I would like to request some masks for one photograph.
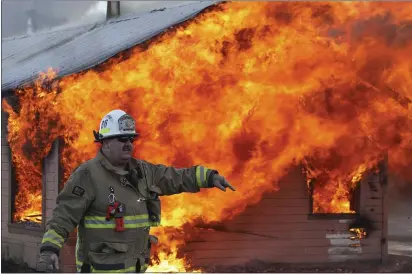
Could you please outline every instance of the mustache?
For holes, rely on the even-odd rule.
[[[132,151],[132,146],[127,144],[126,143],[123,147],[123,151]]]

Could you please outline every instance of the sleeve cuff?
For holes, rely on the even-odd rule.
[[[196,182],[198,187],[201,188],[211,188],[214,186],[213,181],[213,175],[219,173],[215,170],[212,170],[207,168],[203,166],[196,166],[196,172],[195,170],[196,176]]]
[[[42,253],[44,251],[50,251],[54,253],[58,256],[59,256],[59,252],[60,250],[58,248],[50,246],[42,246],[40,249],[40,253]]]

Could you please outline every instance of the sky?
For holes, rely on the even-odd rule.
[[[106,11],[107,1],[84,1],[76,0],[72,1],[42,0],[4,0],[1,1],[2,7],[1,21],[2,25],[2,38],[25,35],[27,32],[29,13],[33,19],[33,27],[38,30],[46,30],[54,27],[61,26],[80,25],[104,21],[106,17]],[[127,14],[183,4],[192,1],[121,1],[121,14]]]

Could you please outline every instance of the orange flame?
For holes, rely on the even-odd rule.
[[[188,272],[189,268],[191,273],[197,272],[201,272],[201,270],[197,269],[191,269],[187,262],[183,259],[177,257],[177,250],[172,248],[171,252],[165,253],[167,252],[163,252],[158,255],[158,261],[153,263],[153,265],[149,266],[149,267],[146,272],[148,273],[152,273],[161,272],[161,273],[168,272],[177,272],[181,273],[184,272]]]
[[[412,177],[410,169],[412,145],[410,101],[412,81],[412,67],[409,56],[412,51],[411,33],[412,7],[409,3],[345,2],[332,3],[274,2],[231,2],[218,5],[188,22],[162,35],[143,47],[136,47],[125,54],[108,61],[97,69],[51,81],[52,71],[31,86],[18,91],[19,107],[4,102],[3,106],[9,114],[9,139],[19,186],[16,201],[15,222],[35,213],[41,214],[41,160],[50,150],[52,141],[61,136],[65,144],[61,155],[66,177],[80,163],[95,155],[92,131],[97,128],[101,117],[112,109],[121,108],[134,116],[142,136],[136,146],[135,156],[149,161],[182,167],[201,163],[224,174],[239,190],[234,193],[204,191],[196,195],[185,194],[163,198],[163,219],[167,225],[178,227],[196,218],[212,221],[228,218],[240,212],[249,204],[258,202],[263,193],[277,188],[276,183],[288,167],[301,162],[310,155],[314,169],[326,174],[326,196],[318,199],[333,201],[335,210],[348,213],[348,198],[343,198],[364,169],[374,165],[382,153],[389,151],[391,169],[401,175]]]
[[[152,233],[158,236],[159,241],[152,251],[151,264],[146,272],[203,272],[199,269],[193,268],[189,261],[181,254],[179,254],[179,249],[185,244],[185,240],[183,237],[179,237],[179,235],[184,235],[181,229],[171,229],[169,224],[165,223],[163,227],[152,228]]]
[[[359,186],[361,180],[364,173],[368,170],[367,165],[362,164],[353,172],[346,177],[340,172],[338,174],[334,174],[334,172],[327,172],[327,170],[317,170],[311,169],[311,166],[305,159],[304,164],[303,173],[305,174],[309,190],[312,188],[313,209],[313,213],[356,213],[356,210],[352,209],[351,204],[351,199],[357,186]],[[371,170],[373,164],[377,164],[377,160],[373,161],[368,162]]]
[[[363,239],[367,237],[367,232],[362,228],[350,228],[352,229],[348,230],[356,235],[354,236],[349,237],[352,239]]]

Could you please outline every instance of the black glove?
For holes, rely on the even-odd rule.
[[[222,190],[222,191],[226,191],[226,189],[227,187],[231,189],[232,191],[236,191],[236,189],[231,185],[229,183],[224,177],[218,174],[214,174],[213,177],[213,181],[214,187],[216,187]]]

